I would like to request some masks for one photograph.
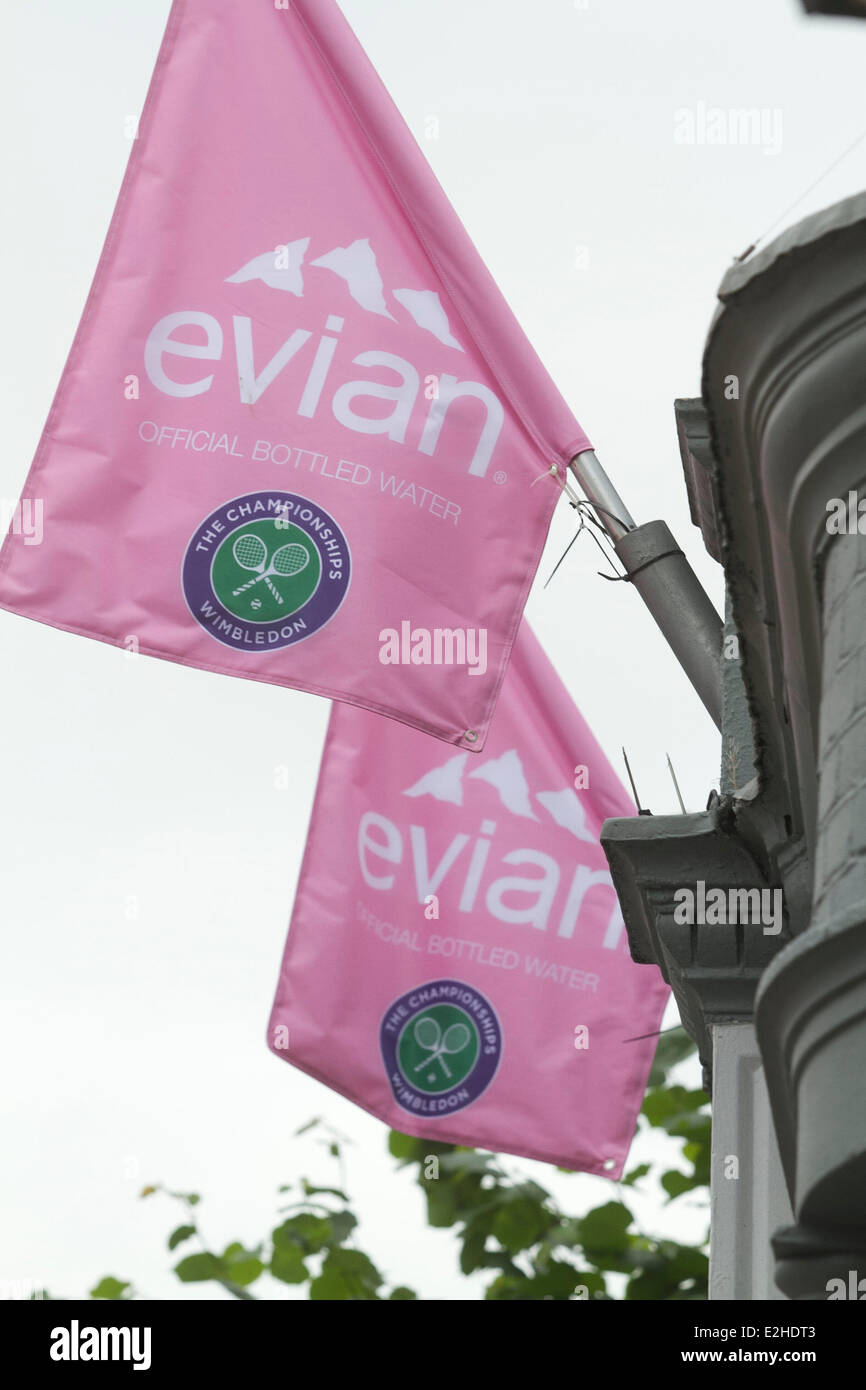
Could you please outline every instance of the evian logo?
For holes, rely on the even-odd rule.
[[[504,422],[504,409],[498,397],[484,384],[445,373],[428,374],[422,394],[422,372],[403,357],[374,345],[353,355],[351,366],[381,370],[385,379],[346,379],[349,366],[338,351],[345,320],[342,313],[327,313],[323,333],[318,328],[296,327],[267,362],[253,345],[253,318],[235,313],[231,322],[239,400],[252,407],[276,384],[281,409],[293,408],[298,416],[312,420],[327,401],[335,421],[355,433],[384,436],[431,458],[436,453],[446,420],[452,412],[474,448],[467,461],[469,475],[485,476]],[[437,291],[403,286],[390,291],[393,313],[374,250],[366,237],[308,260],[309,236],[254,256],[225,280],[229,285],[256,282],[303,300],[309,276],[318,278],[317,291],[332,290],[336,307],[345,310],[347,298],[369,315],[398,324],[407,318],[450,351],[463,353]],[[215,381],[214,371],[190,380],[191,370],[171,363],[172,357],[220,363],[224,352],[224,327],[213,314],[189,307],[164,315],[151,330],[145,346],[145,369],[150,382],[164,395],[188,399],[208,392]],[[372,411],[356,410],[355,404],[365,398],[375,404]]]
[[[470,753],[461,753],[429,771],[401,794],[415,800],[428,798],[468,810],[469,800],[479,801],[475,788],[466,783],[486,784],[510,817],[537,825],[533,844],[504,851],[497,847],[498,821],[484,817],[475,831],[459,830],[448,843],[418,822],[405,826],[379,812],[368,811],[361,816],[357,838],[359,865],[367,887],[382,893],[391,892],[398,880],[410,874],[419,905],[431,895],[447,894],[463,914],[483,909],[501,923],[527,925],[543,932],[553,927],[558,937],[570,939],[581,930],[581,910],[595,917],[601,893],[608,911],[597,944],[615,950],[621,939],[623,922],[610,874],[552,852],[563,836],[551,832],[554,824],[577,841],[597,845],[597,836],[587,823],[586,810],[572,787],[532,792],[515,748],[466,771]],[[506,820],[505,827],[511,845],[518,827]],[[481,800],[482,814],[490,809],[489,792]],[[512,871],[529,867],[530,873]]]

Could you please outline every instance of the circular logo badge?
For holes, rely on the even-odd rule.
[[[395,1100],[406,1111],[427,1116],[444,1115],[467,1107],[484,1092],[496,1073],[502,1053],[502,1030],[493,1006],[479,991],[461,981],[435,980],[414,989],[399,997],[387,1010],[380,1025],[380,1045],[386,1070]]]
[[[182,588],[192,616],[217,640],[236,649],[265,651],[286,647],[313,635],[333,617],[346,595],[351,574],[351,556],[345,536],[332,517],[309,499],[283,491],[251,493],[222,504],[199,525],[189,542],[182,566]]]

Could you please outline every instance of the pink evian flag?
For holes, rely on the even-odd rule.
[[[333,0],[176,0],[96,277],[22,498],[22,511],[42,508],[42,541],[14,526],[0,557],[0,606],[57,627],[203,669],[307,690],[375,710],[474,751],[481,750],[568,459],[590,445],[524,337],[427,164]],[[436,630],[458,634],[433,647]]]
[[[635,814],[603,753],[525,622],[519,634],[483,759],[443,752],[428,736],[343,705],[333,708],[301,875],[268,1034],[271,1050],[405,1133],[535,1158],[617,1179],[623,1172],[657,1039],[633,1040],[657,1030],[669,991],[656,967],[633,964],[599,836],[605,817]]]

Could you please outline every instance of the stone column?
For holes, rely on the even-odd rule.
[[[771,1116],[769,1100],[754,1028],[750,1023],[728,1023],[713,1025],[713,1114],[711,1180],[711,1239],[709,1299],[730,1301],[781,1300],[785,1297],[774,1284],[774,1261],[769,1238],[780,1225],[791,1223],[792,1217]]]

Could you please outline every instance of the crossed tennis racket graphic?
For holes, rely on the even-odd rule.
[[[452,1074],[445,1061],[443,1054],[452,1055],[462,1051],[470,1040],[471,1036],[469,1029],[465,1024],[457,1022],[450,1025],[443,1035],[438,1022],[428,1015],[417,1020],[413,1028],[414,1040],[429,1054],[413,1070],[418,1071],[438,1060],[445,1074],[450,1079]]]
[[[233,590],[233,596],[237,596],[258,583],[264,582],[277,602],[282,605],[284,601],[282,596],[271,580],[272,575],[285,577],[297,575],[309,564],[309,554],[305,547],[297,543],[288,543],[277,549],[268,564],[268,549],[264,541],[255,533],[247,532],[237,537],[233,543],[232,552],[237,564],[244,570],[256,572],[254,577]]]

